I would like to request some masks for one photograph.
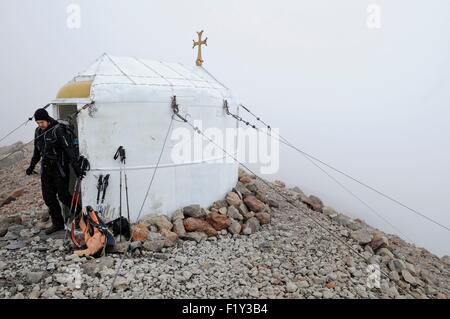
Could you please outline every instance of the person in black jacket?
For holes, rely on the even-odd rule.
[[[68,189],[69,187],[70,170],[69,165],[70,164],[78,178],[82,178],[84,174],[78,163],[78,159],[65,130],[56,120],[49,116],[48,112],[44,109],[37,109],[34,115],[34,118],[38,126],[35,131],[34,150],[30,165],[26,172],[27,175],[31,175],[37,163],[42,159],[41,166],[41,183],[43,199],[48,208],[52,223],[52,226],[45,231],[46,234],[50,234],[60,230],[64,229],[64,220],[59,202],[60,200],[65,206],[70,207],[72,197]]]

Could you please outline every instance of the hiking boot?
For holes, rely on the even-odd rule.
[[[64,230],[64,225],[56,225],[58,226],[53,225],[52,226],[45,230],[45,234],[48,235],[49,235],[58,231],[63,230]]]

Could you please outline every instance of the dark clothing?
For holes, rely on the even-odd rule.
[[[59,172],[59,168],[56,163],[46,163],[42,162],[41,181],[42,193],[45,204],[49,207],[49,213],[54,226],[64,226],[64,221],[59,201],[61,201],[65,206],[70,207],[71,203],[71,195],[68,190],[69,184],[69,167],[67,164],[63,169],[66,176],[62,176]]]
[[[69,163],[75,168],[77,168],[77,159],[66,135],[65,129],[58,124],[59,123],[50,117],[50,125],[45,131],[37,128],[35,132],[34,151],[30,166],[32,171],[37,163],[42,159],[41,166],[41,181],[42,193],[45,204],[49,207],[49,212],[54,226],[62,226],[64,222],[59,201],[61,201],[65,206],[70,207],[71,203],[71,195],[68,189],[69,185],[70,172]]]
[[[65,132],[65,129],[58,124],[59,123],[52,118],[50,118],[50,126],[44,131],[39,128],[37,128],[35,132],[34,151],[30,166],[33,169],[42,157],[42,163],[58,163],[57,169],[58,169],[61,175],[65,174],[63,167],[69,163],[74,167],[78,166],[76,156],[69,142]]]

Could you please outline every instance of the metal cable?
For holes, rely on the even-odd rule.
[[[417,215],[422,217],[448,231],[450,231],[450,228],[418,211],[414,209],[394,198],[380,191],[369,185],[346,173],[325,162],[314,156],[302,150],[288,142],[285,138],[280,135],[280,142],[292,148],[307,157],[326,166],[327,167],[339,173],[365,187],[371,190],[408,210]],[[271,127],[266,124],[258,117],[251,112],[245,106],[241,105],[247,111],[255,117],[259,121],[265,125],[269,128]]]

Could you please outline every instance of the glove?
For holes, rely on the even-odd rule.
[[[30,167],[26,169],[26,173],[27,175],[31,175],[33,172],[34,168],[35,167],[31,166]]]

